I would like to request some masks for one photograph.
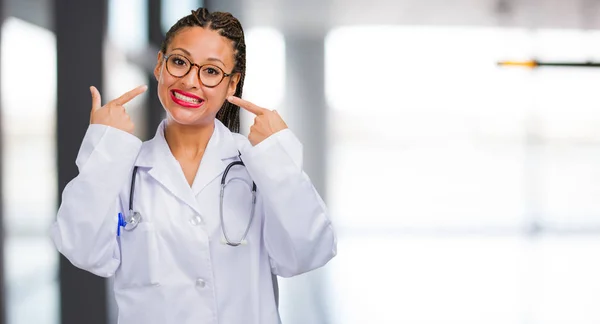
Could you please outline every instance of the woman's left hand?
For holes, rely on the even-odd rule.
[[[250,102],[234,96],[231,96],[226,99],[231,103],[240,107],[256,115],[254,123],[250,128],[250,132],[248,138],[251,144],[255,146],[273,134],[284,129],[288,128],[288,127],[279,114],[274,110],[272,111],[268,109],[260,107]]]

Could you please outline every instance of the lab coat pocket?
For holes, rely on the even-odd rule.
[[[120,236],[121,254],[121,264],[120,268],[116,273],[116,284],[121,288],[130,288],[152,286],[156,286],[160,284],[158,277],[158,265],[159,267],[157,234],[153,223],[147,222],[141,222],[136,228],[131,231],[122,231]]]

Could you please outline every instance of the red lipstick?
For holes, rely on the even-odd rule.
[[[169,93],[171,94],[171,99],[177,104],[183,107],[190,108],[199,108],[203,105],[204,101],[204,99],[190,93],[179,90],[173,90]],[[191,102],[187,100],[185,100],[180,97],[185,97],[193,99],[197,102]],[[179,99],[176,95],[176,94],[180,96]]]

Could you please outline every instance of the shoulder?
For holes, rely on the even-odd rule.
[[[252,146],[249,141],[247,137],[239,133],[233,132],[228,128],[219,120],[215,118],[215,124],[216,130],[220,133],[222,137],[223,143],[228,146],[232,144],[235,146],[238,151],[243,152],[251,148]]]

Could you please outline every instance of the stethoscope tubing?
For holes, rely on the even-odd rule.
[[[245,165],[240,156],[240,161],[235,161],[228,164],[223,173],[221,180],[220,198],[219,213],[222,231],[227,245],[234,247],[241,245],[245,240],[249,231],[255,215],[256,195],[257,188],[255,183],[253,182],[251,191],[252,193],[252,206],[250,215],[250,219],[242,237],[240,240],[235,242],[229,239],[225,226],[223,211],[224,197],[225,188],[227,185],[226,179],[229,172],[232,167],[238,165],[245,167]],[[139,166],[134,166],[132,173],[132,178],[130,187],[129,208],[129,214],[125,223],[124,229],[130,231],[136,228],[141,221],[141,214],[133,210],[133,204],[135,192],[135,183],[138,167]]]

